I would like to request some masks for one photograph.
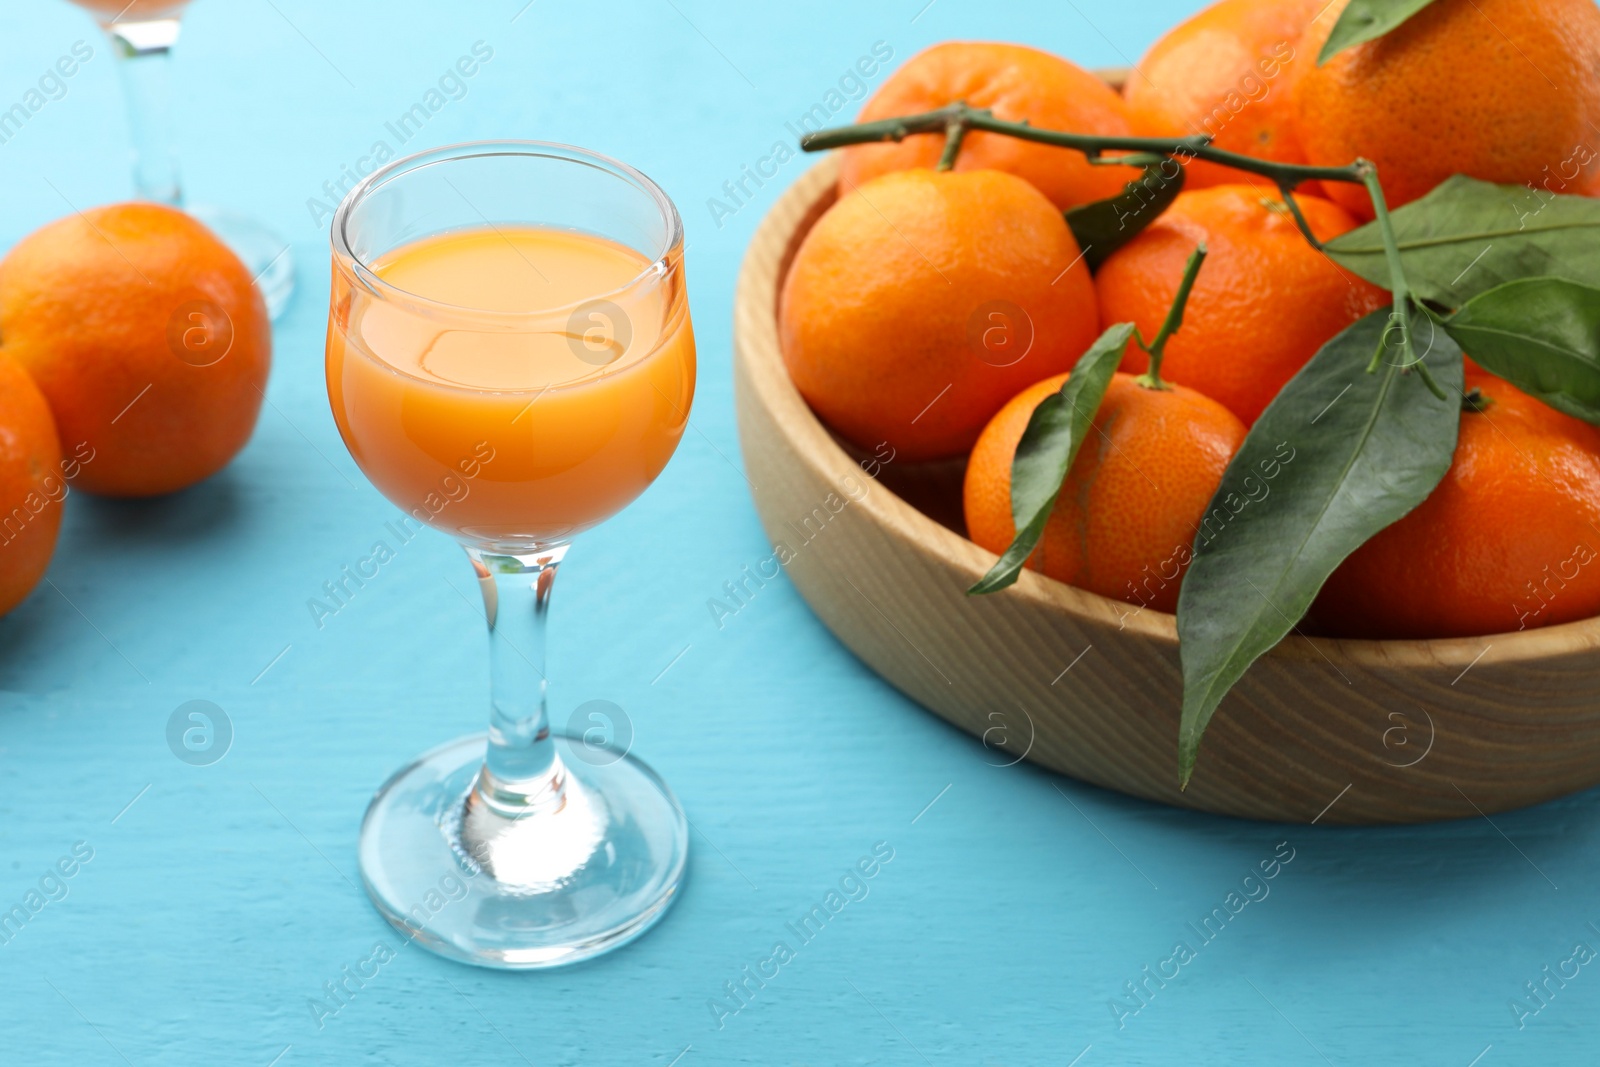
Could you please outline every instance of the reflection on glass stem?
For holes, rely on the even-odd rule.
[[[498,554],[470,547],[466,550],[476,572],[484,602],[491,649],[491,717],[486,764],[476,789],[485,802],[507,814],[523,814],[560,803],[566,775],[549,736],[545,650],[549,603],[558,568],[569,547],[563,544],[528,553]]]
[[[181,22],[175,7],[169,16],[134,21],[121,19],[101,24],[110,42],[123,86],[130,124],[132,166],[135,195],[139,198],[181,207],[182,195],[175,155],[172,146],[170,53],[179,36]]]

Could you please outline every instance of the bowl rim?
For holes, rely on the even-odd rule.
[[[781,194],[754,231],[739,276],[735,301],[734,354],[761,403],[797,436],[795,452],[831,485],[859,476],[862,468],[841,446],[800,395],[783,363],[779,342],[777,304],[790,253],[796,246],[800,227],[837,180],[837,160],[831,153],[803,174]],[[1467,670],[1493,649],[1496,666],[1536,662],[1600,648],[1599,616],[1541,628],[1467,637],[1412,640],[1382,640],[1309,637],[1294,631],[1265,656],[1324,661],[1337,669],[1342,663],[1357,669],[1408,667]],[[1177,646],[1176,615],[1130,605],[1058,581],[1026,568],[1015,585],[998,595],[1022,597],[1035,606],[1061,611],[1088,624],[1112,623],[1146,639]],[[854,502],[873,522],[906,540],[924,544],[974,584],[998,557],[927,516],[876,480],[873,489]]]

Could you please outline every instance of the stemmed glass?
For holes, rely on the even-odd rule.
[[[344,441],[364,474],[406,514],[399,525],[431,525],[464,545],[482,594],[490,639],[490,731],[437,747],[397,773],[376,793],[362,825],[359,862],[368,893],[391,923],[442,955],[488,966],[537,969],[589,957],[637,936],[663,914],[680,884],[687,852],[686,820],[670,789],[647,765],[596,736],[568,737],[549,728],[543,642],[552,585],[572,538],[623,508],[659,475],[686,428],[694,384],[695,354],[683,274],[682,225],[674,205],[651,180],[622,163],[585,150],[541,142],[507,141],[450,146],[394,161],[350,191],[332,221],[333,277],[326,351],[329,398]]]
[[[276,320],[287,304],[294,288],[293,264],[288,245],[263,224],[233,212],[207,205],[185,206],[171,139],[170,53],[179,38],[182,15],[190,0],[71,0],[93,14],[111,45],[127,103],[133,149],[133,178],[136,197],[183,208],[206,224],[244,261],[262,294],[270,316]]]

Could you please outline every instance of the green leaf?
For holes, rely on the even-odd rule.
[[[993,593],[1012,585],[1039,541],[1065,479],[1085,439],[1092,432],[1093,420],[1135,328],[1130,322],[1111,326],[1080,358],[1058,392],[1047,397],[1035,408],[1015,453],[1012,466],[1011,495],[1015,539],[987,574],[968,590],[969,596]]]
[[[1073,207],[1064,214],[1092,273],[1115,251],[1128,242],[1164,212],[1183,189],[1186,171],[1173,159],[1164,156],[1160,161],[1146,164],[1140,177],[1129,182],[1118,196]]]
[[[1600,423],[1600,289],[1559,278],[1543,277],[1513,281],[1475,297],[1442,323],[1445,329],[1481,366],[1556,409],[1591,423]]]
[[[1391,309],[1385,308],[1357,322],[1324,346],[1284,388],[1257,421],[1227,469],[1196,536],[1193,558],[1181,585],[1177,617],[1184,688],[1179,740],[1180,783],[1186,785],[1194,769],[1200,738],[1222,699],[1255,660],[1276,645],[1303,617],[1327,578],[1349,554],[1424,500],[1450,467],[1458,431],[1463,365],[1461,350],[1422,315],[1413,319],[1423,361],[1451,399],[1439,400],[1418,376],[1386,358],[1375,373],[1366,372],[1368,360],[1391,327]]]
[[[1351,0],[1333,29],[1318,58],[1319,67],[1345,49],[1385,35],[1429,5],[1433,0]]]
[[[1600,199],[1559,194],[1519,185],[1498,185],[1458,175],[1444,182],[1421,199],[1394,210],[1392,218],[1408,281],[1417,296],[1456,309],[1473,296],[1515,279],[1534,276],[1556,276],[1591,285],[1600,285],[1600,259],[1593,252],[1600,239]],[[1340,265],[1379,286],[1390,286],[1380,229],[1375,222],[1327,242],[1326,251]]]

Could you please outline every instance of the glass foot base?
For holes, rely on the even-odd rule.
[[[244,263],[262,294],[270,319],[277,320],[286,308],[295,288],[293,259],[288,244],[269,228],[250,218],[210,205],[187,206],[187,212],[207,225]]]
[[[568,777],[560,802],[511,819],[483,804],[474,789],[487,747],[481,733],[440,746],[399,771],[380,788],[366,812],[360,838],[360,868],[367,891],[380,912],[400,931],[440,955],[466,963],[502,969],[537,969],[577,962],[623,945],[653,926],[675,898],[686,867],[687,819],[669,788],[646,764],[623,754],[558,735],[551,735]]]

